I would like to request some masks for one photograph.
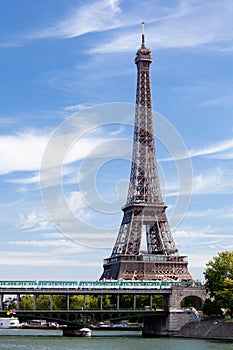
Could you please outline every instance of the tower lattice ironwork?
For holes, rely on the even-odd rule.
[[[100,279],[150,280],[182,281],[193,280],[188,270],[187,256],[180,256],[169,227],[168,221],[165,212],[167,207],[163,202],[161,193],[157,166],[153,128],[153,120],[152,101],[150,79],[150,65],[152,61],[151,51],[145,45],[144,25],[142,22],[142,43],[136,54],[135,63],[137,66],[137,84],[133,152],[130,180],[128,194],[126,204],[122,209],[124,214],[119,233],[112,251],[111,257],[104,260],[104,271]],[[146,238],[146,249],[142,249],[143,234]]]

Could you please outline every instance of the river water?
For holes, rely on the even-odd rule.
[[[205,340],[173,338],[142,338],[139,332],[100,332],[94,331],[92,338],[68,337],[62,337],[60,331],[50,331],[6,330],[0,330],[0,350],[146,350],[217,350],[233,350],[233,343],[231,342]]]

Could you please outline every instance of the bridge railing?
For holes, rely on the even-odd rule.
[[[126,289],[166,289],[171,288],[174,286],[180,286],[187,287],[194,284],[197,285],[201,285],[201,282],[197,281],[185,281],[181,282],[177,281],[115,281],[112,280],[108,281],[0,281],[0,289],[15,289],[19,288],[36,290],[34,289],[53,289],[51,288],[60,289],[70,289],[78,290],[95,289]]]

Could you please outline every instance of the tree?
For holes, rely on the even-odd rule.
[[[133,307],[133,295],[129,294],[123,294],[125,295],[120,295],[120,308],[125,309],[125,308],[128,309],[132,309]]]
[[[207,298],[204,303],[203,308],[203,312],[205,315],[212,316],[222,316],[222,312],[221,308],[216,300],[212,300],[209,298]]]
[[[86,308],[89,309],[99,309],[99,297],[94,295],[87,295],[86,298]]]
[[[17,309],[17,302],[15,301],[13,301],[9,303],[8,310],[15,309]]]
[[[111,297],[111,295],[103,295],[103,308],[106,309],[110,309],[114,308],[115,304],[116,303],[111,302],[113,301]]]
[[[74,295],[70,297],[70,309],[83,309],[84,305],[84,295]]]
[[[188,296],[184,298],[181,302],[181,307],[195,307],[195,302],[193,298],[190,296]]]
[[[48,295],[39,295],[36,300],[36,308],[39,310],[49,310],[50,308],[50,296]]]
[[[137,295],[136,298],[136,304],[137,308],[139,308],[143,309],[145,306],[149,306],[150,304],[149,295]]]
[[[20,309],[23,310],[33,310],[34,306],[34,299],[32,295],[23,295],[22,297],[21,295],[20,302]]]
[[[153,309],[154,308],[163,308],[163,296],[161,295],[153,295],[152,302]]]
[[[67,296],[65,295],[53,295],[53,301],[52,306],[54,310],[65,309],[67,309]]]
[[[221,252],[212,260],[207,263],[207,268],[205,274],[206,284],[206,288],[209,293],[211,297],[213,297],[219,307],[227,310],[231,317],[233,316],[233,251],[224,251],[226,252]]]

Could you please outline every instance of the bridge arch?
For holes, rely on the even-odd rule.
[[[181,301],[180,307],[182,308],[185,307],[193,307],[198,310],[201,310],[203,307],[204,301],[201,297],[194,295],[188,295],[190,296],[185,296]]]
[[[184,306],[185,301],[193,301],[191,302],[195,305],[189,305],[199,309],[201,309],[207,296],[207,293],[204,286],[197,287],[196,286],[192,287],[188,287],[186,288],[174,287],[172,289],[172,293],[169,298],[169,306],[174,309],[180,309]]]

